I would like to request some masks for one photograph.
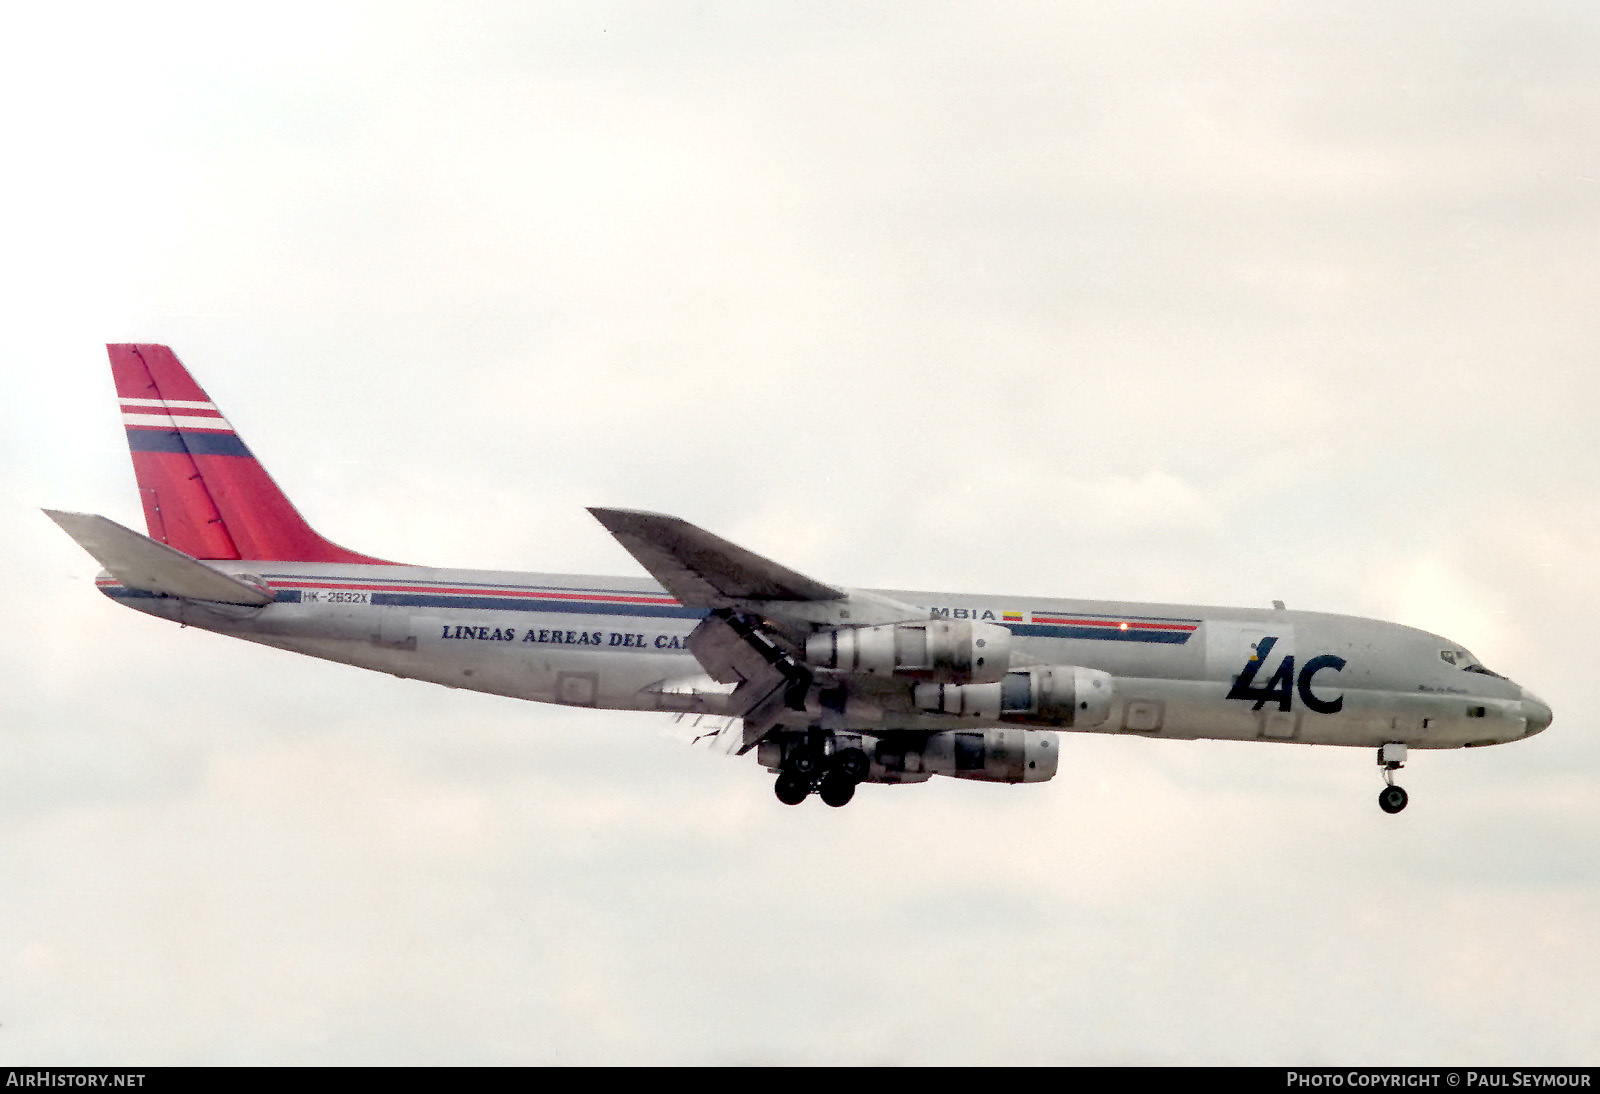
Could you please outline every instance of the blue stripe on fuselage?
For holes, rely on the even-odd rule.
[[[1033,637],[1171,644],[1185,644],[1192,635],[1193,631],[1142,630],[1135,628],[1125,630],[1103,627],[1081,627],[1054,625],[1007,624],[1008,629],[1015,635]]]

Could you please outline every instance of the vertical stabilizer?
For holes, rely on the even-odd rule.
[[[320,536],[304,520],[168,346],[156,344],[112,344],[107,346],[150,537],[196,559],[336,562],[382,564],[381,560],[346,550]]]

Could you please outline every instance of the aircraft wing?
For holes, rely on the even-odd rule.
[[[763,620],[769,630],[800,642],[817,628],[911,621],[928,618],[927,611],[880,594],[821,583],[677,517],[643,511],[594,507],[589,510],[666,590],[686,606]]]
[[[273,602],[272,593],[213,568],[183,552],[142,535],[104,517],[90,514],[43,510],[125,587],[188,599],[257,606]]]
[[[707,609],[708,615],[689,637],[689,649],[710,677],[721,684],[735,684],[731,711],[744,719],[743,752],[793,712],[803,714],[813,675],[800,652],[806,636],[818,628],[896,622],[928,617],[926,611],[878,594],[844,589],[819,582],[674,516],[640,511],[596,507],[590,511],[671,595],[686,606]]]
[[[848,595],[842,590],[820,583],[676,517],[643,511],[593,507],[589,510],[669,593],[685,605],[715,609],[750,600],[809,601],[843,599]]]

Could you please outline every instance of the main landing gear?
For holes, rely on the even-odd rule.
[[[786,759],[775,782],[774,791],[779,800],[787,805],[798,805],[814,791],[827,805],[837,808],[846,805],[853,797],[856,787],[867,775],[870,763],[864,751],[856,747],[845,748],[827,755],[809,742],[794,749]]]
[[[1408,793],[1394,782],[1394,772],[1403,767],[1406,761],[1407,746],[1401,742],[1382,745],[1378,751],[1377,762],[1382,771],[1386,785],[1379,795],[1379,806],[1386,814],[1396,814],[1405,808],[1408,802]]]

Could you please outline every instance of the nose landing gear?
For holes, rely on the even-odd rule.
[[[1395,814],[1403,810],[1408,802],[1408,793],[1394,782],[1394,772],[1402,768],[1406,761],[1407,746],[1402,743],[1388,743],[1378,749],[1377,764],[1382,770],[1386,785],[1379,795],[1379,807],[1387,814]]]

